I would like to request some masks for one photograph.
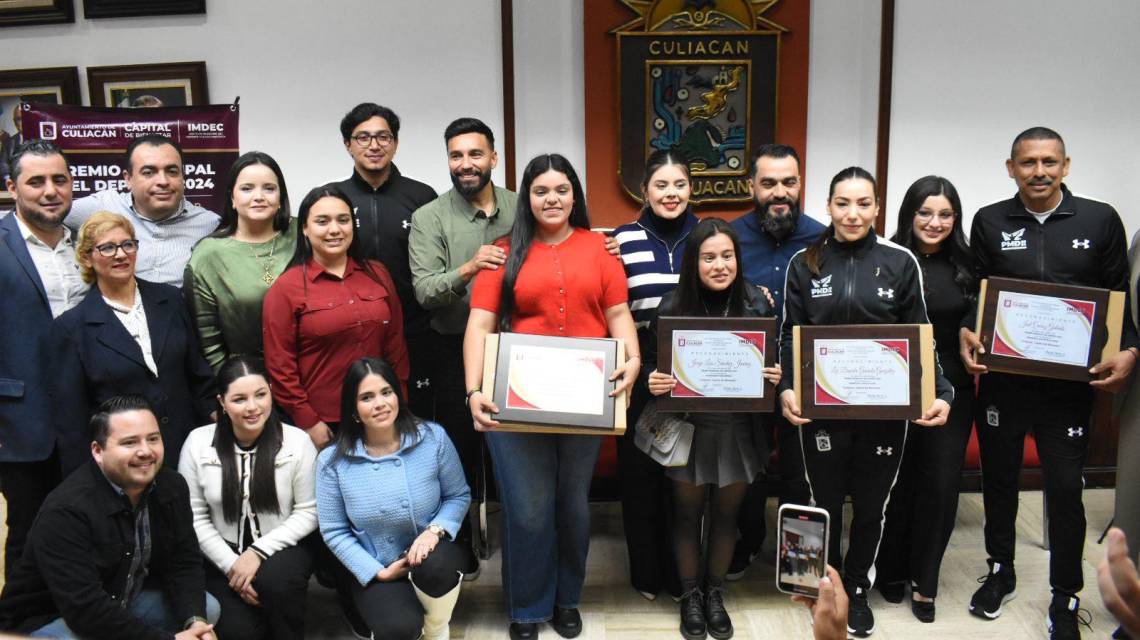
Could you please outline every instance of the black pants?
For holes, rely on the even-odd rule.
[[[422,419],[436,421],[436,397],[437,393],[436,380],[438,359],[436,353],[439,334],[428,329],[415,335],[405,336],[409,360],[408,397],[408,404],[413,414]]]
[[[672,594],[680,594],[680,589],[672,540],[673,521],[672,483],[664,474],[664,468],[636,447],[634,443],[635,431],[633,427],[649,399],[649,391],[642,385],[635,385],[627,418],[628,430],[617,442],[618,466],[623,523],[629,560],[631,583],[636,590],[655,594],[663,589]]]
[[[830,518],[828,563],[844,569],[844,582],[849,590],[858,587],[868,590],[875,580],[874,563],[879,550],[888,499],[899,469],[907,437],[908,422],[902,421],[866,421],[817,420],[801,427],[801,444],[803,449],[806,474],[812,501],[815,505],[828,511]],[[852,496],[853,512],[847,556],[840,561],[843,503],[847,495]]]
[[[7,514],[6,518],[7,536],[5,547],[5,579],[9,578],[22,555],[28,533],[42,504],[47,496],[60,482],[60,464],[57,450],[53,450],[46,460],[30,462],[10,462],[0,463],[0,489],[6,502]]]
[[[433,382],[435,389],[435,418],[444,428],[457,450],[467,482],[472,491],[473,499],[483,495],[484,488],[483,465],[490,466],[490,456],[483,457],[483,435],[474,429],[471,413],[465,401],[465,384],[462,347],[463,335],[440,335],[433,332],[435,343],[434,357],[436,366]],[[465,518],[456,540],[470,545],[471,531],[469,520]]]
[[[1050,545],[1050,584],[1054,591],[1074,596],[1083,588],[1082,559],[1086,522],[1082,499],[1084,463],[1090,440],[1093,391],[1086,383],[992,373],[981,376],[976,418],[982,466],[986,549],[989,559],[1009,566],[1014,562],[1015,523],[1018,507],[1018,482],[1023,456],[1024,437],[1029,430],[1034,434],[1044,477],[1044,487]]]
[[[773,413],[767,422],[774,425],[775,439],[775,448],[778,452],[778,463],[781,482],[778,504],[788,503],[806,505],[811,499],[805,476],[803,455],[799,440],[799,430],[778,413]],[[738,524],[741,536],[739,543],[750,554],[759,552],[766,537],[766,507],[768,490],[771,480],[763,474],[757,476],[750,485],[740,512]]]
[[[221,606],[221,616],[216,625],[216,632],[219,638],[239,638],[253,640],[304,639],[307,604],[307,589],[314,562],[314,542],[307,539],[300,544],[278,551],[262,562],[252,585],[260,601],[260,608],[247,604],[229,587],[227,577],[208,559],[204,561],[207,591],[217,599]]]
[[[946,426],[929,428],[911,424],[898,479],[890,497],[881,552],[877,560],[877,583],[882,584],[912,580],[921,595],[932,598],[937,597],[940,566],[955,524],[959,497],[959,485],[965,453],[973,423],[974,391],[972,377],[966,386],[958,386]]]
[[[354,579],[351,587],[352,597],[358,610],[366,623],[372,631],[375,640],[414,640],[420,636],[423,624],[424,611],[414,591],[411,580],[422,591],[432,597],[440,597],[452,590],[460,581],[459,571],[465,554],[457,544],[442,539],[435,549],[422,564],[411,572],[410,577],[390,582],[373,581],[363,587]]]

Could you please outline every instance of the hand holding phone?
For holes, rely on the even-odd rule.
[[[778,513],[777,560],[777,589],[790,594],[818,598],[820,580],[827,575],[830,515],[823,509],[800,505],[786,504],[781,506]]]

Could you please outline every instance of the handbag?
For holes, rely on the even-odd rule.
[[[658,411],[656,400],[651,399],[644,408],[635,426],[635,446],[654,460],[665,467],[675,467],[687,465],[691,447],[694,429],[693,424],[684,419],[684,414]]]

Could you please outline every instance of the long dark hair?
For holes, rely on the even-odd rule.
[[[276,491],[275,470],[275,458],[282,445],[283,433],[282,425],[272,406],[262,432],[257,441],[257,448],[250,479],[250,507],[254,513],[280,513],[280,505]],[[213,443],[221,465],[222,479],[222,510],[224,520],[228,523],[236,523],[241,515],[242,488],[237,467],[237,456],[234,450],[236,443],[233,423],[220,402]],[[261,376],[268,386],[269,377],[264,363],[258,356],[238,355],[225,360],[215,377],[215,388],[219,398],[224,398],[231,384],[238,379],[247,376]]]
[[[235,234],[238,227],[238,214],[233,205],[232,194],[241,171],[250,166],[263,165],[269,168],[276,175],[279,191],[279,208],[273,219],[273,229],[279,233],[288,229],[291,215],[291,210],[285,181],[281,168],[271,156],[261,151],[250,151],[240,156],[233,164],[227,176],[224,200],[219,226],[210,236],[217,238],[225,238]]]
[[[728,298],[726,310],[728,316],[738,317],[743,315],[745,300],[745,285],[743,281],[741,260],[738,236],[729,223],[719,218],[710,217],[703,220],[691,231],[683,255],[678,285],[676,290],[678,315],[697,316],[706,315],[707,311],[701,297],[706,288],[700,279],[699,269],[700,249],[704,241],[719,234],[727,235],[732,243],[737,262],[737,270],[735,278],[727,290]]]
[[[971,254],[963,227],[962,208],[958,192],[949,180],[941,176],[929,175],[919,179],[910,186],[905,194],[900,207],[897,220],[897,228],[891,240],[917,253],[917,243],[913,230],[913,222],[917,212],[929,197],[943,195],[949,202],[954,214],[954,219],[951,233],[944,247],[955,270],[954,281],[959,287],[968,292],[972,291],[976,281],[976,276],[973,270]]]
[[[302,201],[299,208],[297,241],[294,253],[287,267],[301,266],[304,270],[313,255],[312,245],[303,232],[313,205],[323,198],[330,197],[342,201],[347,207],[352,219],[353,237],[346,254],[372,279],[378,283],[384,284],[369,261],[365,258],[363,242],[357,230],[357,220],[354,205],[347,195],[336,184],[330,183],[311,189]],[[307,290],[308,278],[303,278]]]
[[[835,225],[830,221],[826,229],[805,251],[805,262],[812,274],[818,277],[822,256],[822,247],[833,238],[835,231]],[[873,192],[877,193],[877,182],[871,173],[858,166],[852,166],[842,170],[833,177],[829,185],[828,203],[832,199],[838,184],[847,180],[865,180],[871,183]]]
[[[393,368],[385,361],[378,358],[367,357],[359,359],[352,363],[345,374],[341,396],[341,421],[339,426],[333,459],[341,458],[351,453],[363,436],[363,427],[357,409],[357,397],[360,385],[367,376],[374,374],[378,375],[390,385],[396,395],[398,403],[398,412],[394,425],[398,439],[417,434],[420,421],[414,416],[407,404],[399,378]]]
[[[526,258],[536,230],[535,217],[530,205],[530,189],[535,179],[548,171],[564,173],[571,185],[574,202],[569,218],[569,227],[589,229],[590,225],[584,193],[577,174],[568,160],[560,154],[545,154],[536,157],[529,162],[524,171],[521,182],[515,219],[511,230],[509,255],[504,267],[499,316],[499,330],[505,332],[511,330],[511,321],[516,307],[514,290],[520,270]]]

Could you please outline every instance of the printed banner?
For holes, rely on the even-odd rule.
[[[239,154],[239,108],[235,105],[145,108],[100,108],[67,106],[42,103],[23,103],[22,127],[28,136],[51,141],[60,147],[68,158],[73,174],[73,197],[78,198],[106,189],[127,191],[124,173],[125,151],[132,139],[149,134],[163,135],[177,142],[183,149],[186,198],[217,213],[222,210],[225,175]]]

